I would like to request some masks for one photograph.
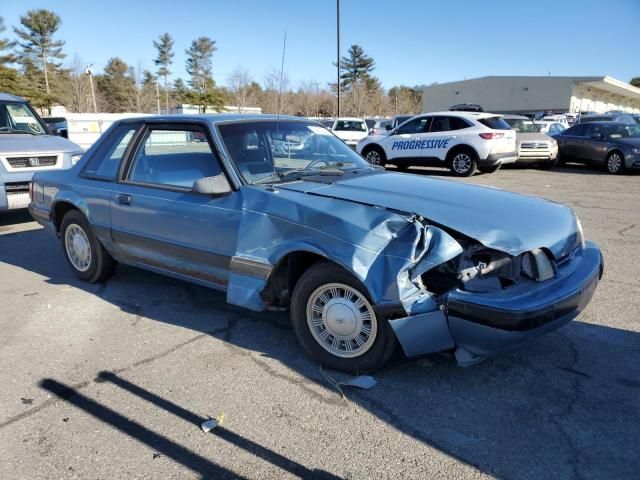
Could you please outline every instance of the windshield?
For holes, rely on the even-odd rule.
[[[335,131],[356,131],[358,132],[367,131],[367,126],[364,121],[354,120],[338,120],[335,125],[333,129]]]
[[[539,133],[539,128],[534,122],[530,120],[520,119],[509,119],[505,118],[504,120],[511,126],[511,128],[517,132],[528,133]]]
[[[42,124],[26,104],[18,102],[0,102],[0,134],[9,133],[26,133],[34,135],[43,135],[47,133]]]
[[[331,174],[342,174],[342,170],[372,168],[365,160],[325,128],[311,123],[292,121],[257,121],[217,125],[225,146],[246,182],[250,184],[265,181],[291,181],[306,175]]]
[[[603,125],[602,126],[610,139],[633,138],[640,138],[640,126],[631,124],[627,125]]]

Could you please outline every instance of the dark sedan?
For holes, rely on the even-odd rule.
[[[554,137],[558,141],[560,162],[573,161],[596,165],[604,165],[610,174],[619,174],[631,169],[640,169],[640,125],[629,124],[618,122],[590,122],[575,125]]]

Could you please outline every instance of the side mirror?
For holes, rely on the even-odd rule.
[[[591,138],[595,140],[602,140],[603,138],[603,137],[601,133],[595,133],[591,135]]]
[[[388,131],[392,130],[392,126],[388,124],[388,125],[385,126],[385,129]]]
[[[205,177],[195,181],[193,187],[193,192],[213,196],[222,196],[231,193],[232,189],[223,172],[218,175],[209,177]]]

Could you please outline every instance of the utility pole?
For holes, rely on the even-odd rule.
[[[93,78],[92,69],[91,71],[92,64],[88,64],[86,67],[85,72],[89,77],[91,93],[92,97],[93,109],[94,113],[97,113],[97,109],[96,100],[93,82]]]
[[[337,60],[336,64],[337,68],[337,117],[340,117],[340,105],[341,107],[340,100],[340,0],[336,0],[337,2]]]

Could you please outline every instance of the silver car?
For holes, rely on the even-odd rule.
[[[558,152],[558,143],[551,137],[540,132],[540,129],[532,120],[525,116],[513,115],[504,115],[503,119],[509,124],[516,133],[516,141],[518,157],[516,163],[531,163],[536,164],[543,168],[549,168],[555,164]]]
[[[40,171],[69,168],[78,161],[83,153],[83,149],[76,144],[64,138],[52,135],[47,126],[29,104],[22,98],[6,93],[0,93],[0,211],[26,208],[29,203],[29,184],[34,173]]]

